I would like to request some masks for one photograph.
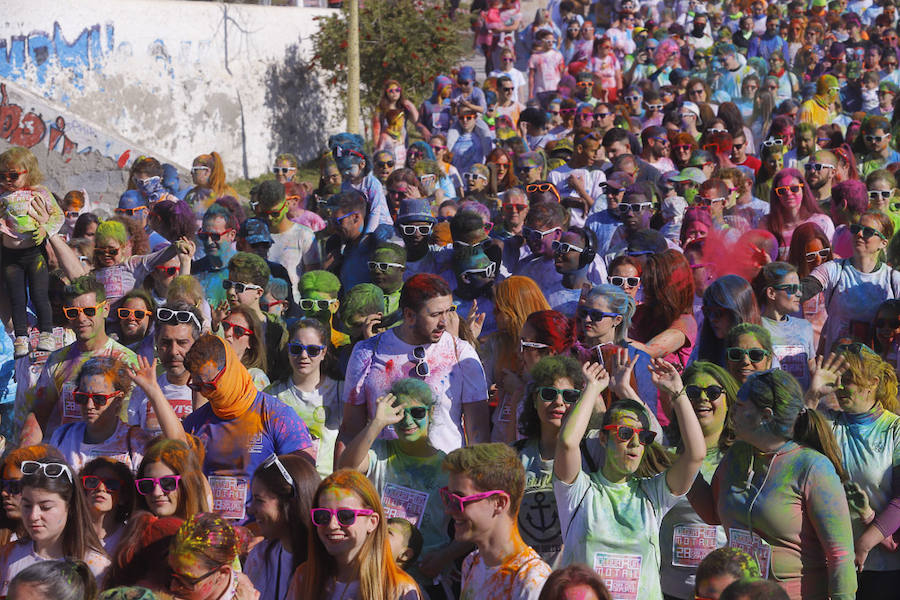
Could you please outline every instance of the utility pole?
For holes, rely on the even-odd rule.
[[[346,104],[347,122],[347,129],[348,133],[360,134],[359,116],[360,112],[360,68],[359,25],[359,0],[344,0],[349,2],[348,41],[348,91]]]

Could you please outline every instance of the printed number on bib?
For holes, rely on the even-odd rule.
[[[593,569],[600,575],[612,596],[613,600],[638,600],[638,594],[641,570],[642,557],[638,555],[619,554],[595,552],[593,562]]]
[[[227,476],[210,476],[208,479],[211,487],[213,499],[213,510],[225,519],[241,520],[245,519],[245,503],[249,486],[249,480],[243,477]]]
[[[768,578],[771,558],[771,546],[758,535],[742,529],[734,528],[730,528],[728,532],[729,547],[739,549],[744,551],[756,558],[763,578]]]
[[[697,567],[706,556],[718,547],[717,540],[717,530],[716,526],[678,524],[673,529],[672,565],[682,567]]]
[[[415,527],[419,525],[424,514],[429,494],[391,483],[385,485],[382,495],[382,502],[386,518],[400,517],[410,521]]]

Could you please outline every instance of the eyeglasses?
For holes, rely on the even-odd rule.
[[[511,212],[522,212],[528,209],[530,205],[524,204],[519,204],[509,203],[507,204],[503,204],[502,208]]]
[[[2,479],[0,482],[0,491],[1,491],[13,496],[21,494],[22,490],[22,483],[20,479]]]
[[[149,310],[135,309],[123,308],[119,308],[117,312],[119,319],[124,320],[129,319],[133,319],[140,321],[151,314]]]
[[[80,216],[80,211],[66,211],[65,214],[66,218],[72,219],[76,218]]]
[[[780,138],[770,138],[763,141],[762,144],[763,147],[781,146],[784,145],[784,140]]]
[[[625,287],[632,288],[637,287],[640,283],[640,277],[633,277],[611,276],[610,279],[610,283],[615,286],[620,287]]]
[[[53,478],[58,478],[65,473],[70,483],[74,483],[73,475],[70,469],[66,464],[55,462],[44,463],[31,460],[21,462],[20,469],[24,476],[31,475],[41,471],[46,477]]]
[[[186,589],[192,590],[203,581],[205,580],[220,570],[225,565],[221,565],[198,577],[192,578],[174,571],[172,573],[172,580],[178,587]]]
[[[806,252],[805,257],[807,262],[814,262],[818,256],[824,259],[828,259],[831,253],[831,248],[824,248],[817,251],[811,252]]]
[[[865,135],[864,137],[865,141],[869,142],[880,143],[882,140],[887,138],[889,134],[885,135]]]
[[[699,400],[702,394],[705,394],[707,399],[710,401],[714,401],[720,397],[724,391],[723,387],[715,385],[711,385],[705,388],[695,385],[689,385],[685,387],[685,392],[688,398],[693,402]]]
[[[311,358],[316,358],[325,350],[325,346],[312,344],[305,345],[299,342],[293,341],[288,344],[289,353],[293,355],[300,355],[305,352]]]
[[[302,298],[299,302],[300,308],[305,311],[321,311],[328,310],[338,300],[334,299],[320,299]]]
[[[579,398],[581,396],[582,390],[574,389],[561,389],[550,386],[537,387],[537,395],[543,402],[548,403],[553,402],[561,396],[565,404],[574,404]]]
[[[297,491],[293,478],[284,466],[279,459],[277,454],[273,452],[271,456],[262,463],[261,468],[266,469],[272,466],[275,466],[285,481],[290,487],[292,491],[292,495],[296,495]]]
[[[105,301],[93,306],[83,307],[79,307],[67,306],[63,307],[63,312],[66,318],[70,320],[74,320],[78,318],[80,313],[87,317],[92,318],[97,314],[101,306],[102,306],[106,303]]]
[[[607,312],[596,309],[581,307],[576,312],[576,317],[582,321],[599,322],[605,318],[614,318],[622,316],[619,313]]]
[[[392,161],[376,161],[375,164],[377,168],[393,168],[396,162]]]
[[[469,269],[462,272],[459,276],[467,283],[472,276],[488,279],[493,278],[496,272],[496,263],[491,262],[486,268],[473,269]]]
[[[227,279],[222,282],[223,287],[226,291],[231,290],[233,287],[235,291],[238,294],[244,293],[247,289],[263,291],[263,288],[257,285],[248,283],[240,282],[235,282]]]
[[[211,232],[201,231],[197,232],[196,236],[202,240],[210,240],[214,242],[219,242],[222,237],[226,234],[235,230],[232,228],[223,230],[222,232]]]
[[[851,342],[849,343],[840,343],[835,346],[837,353],[842,353],[846,352],[858,355],[860,355],[864,350],[871,354],[877,354],[865,344],[860,342]]]
[[[416,375],[423,378],[427,377],[430,373],[430,368],[426,358],[425,349],[423,346],[418,346],[413,349],[413,356],[416,362],[415,371]]]
[[[417,234],[424,236],[430,235],[433,228],[433,224],[419,225],[400,224],[399,226],[403,235],[410,236]]]
[[[697,204],[702,207],[709,207],[717,203],[724,203],[727,199],[724,197],[711,198],[699,197],[697,200]]]
[[[648,202],[642,202],[640,203],[621,203],[618,205],[618,209],[621,214],[627,214],[628,212],[632,212],[636,214],[641,212],[652,207],[652,203]]]
[[[318,527],[323,527],[329,525],[333,518],[337,518],[339,525],[343,527],[348,527],[353,525],[359,515],[366,516],[374,514],[374,511],[370,509],[360,509],[340,508],[336,509],[320,508],[314,508],[310,511],[312,523]]]
[[[522,231],[524,237],[528,240],[536,242],[543,240],[543,238],[555,231],[561,231],[561,227],[555,227],[545,231],[533,229],[525,227]]]
[[[21,176],[29,171],[26,170],[17,171],[13,170],[6,171],[0,172],[0,179],[8,182],[17,180]]]
[[[167,323],[173,320],[183,324],[192,322],[197,326],[198,330],[202,330],[202,325],[196,315],[189,311],[178,310],[178,311],[163,307],[157,309],[156,314],[157,320],[162,323]]]
[[[120,214],[126,214],[124,215],[132,216],[141,211],[147,209],[147,205],[144,205],[131,208],[117,208],[113,211]]]
[[[396,268],[404,270],[406,266],[398,263],[386,262],[368,261],[368,267],[370,271],[382,272],[383,273],[387,272],[391,267]]]
[[[832,165],[823,163],[807,163],[805,166],[805,170],[810,171],[821,171],[824,169],[832,169],[836,168]]]
[[[290,170],[291,171],[296,169],[293,167],[277,167],[277,166],[272,169],[274,174],[279,175],[285,175],[289,174]]]
[[[162,274],[169,276],[177,275],[180,271],[180,266],[173,266],[157,265],[154,269]]]
[[[801,193],[804,186],[805,185],[801,183],[797,183],[786,186],[780,186],[775,188],[775,192],[777,196],[782,197],[786,196],[790,193],[795,194]]]
[[[94,247],[94,254],[101,255],[106,255],[112,257],[116,257],[119,253],[119,248],[103,247]]]
[[[190,170],[192,174],[197,173],[201,171],[211,171],[210,167],[202,165],[198,165],[200,166],[193,166]]]
[[[893,194],[893,190],[873,190],[868,192],[868,196],[870,200],[876,201],[880,199],[889,199]]]
[[[229,330],[233,330],[233,334],[235,338],[240,338],[246,336],[250,336],[254,334],[253,330],[242,326],[237,325],[226,320],[223,320],[222,323],[223,330],[226,334]]]
[[[789,296],[795,296],[800,294],[801,288],[800,284],[778,284],[771,286],[774,290],[783,291]]]
[[[202,381],[198,382],[193,381],[193,374],[187,384],[190,389],[197,392],[200,392],[205,389],[209,391],[215,391],[217,388],[217,384],[219,380],[225,372],[225,367],[223,366],[221,370],[215,375],[213,379],[207,382]]]
[[[551,348],[551,346],[547,344],[525,340],[520,340],[520,351],[525,353],[526,349],[531,350],[545,350]]]
[[[510,495],[502,490],[492,490],[467,496],[461,496],[449,491],[449,488],[443,486],[440,490],[441,498],[447,510],[452,512],[463,513],[467,504],[473,503],[495,495]]]
[[[864,240],[868,240],[876,235],[886,242],[887,240],[886,236],[881,232],[871,227],[857,224],[852,224],[849,228],[852,235],[856,236],[861,233]]]
[[[771,354],[768,350],[760,348],[755,348],[747,349],[736,347],[731,347],[726,350],[727,359],[732,362],[742,362],[745,356],[749,358],[750,362],[754,363],[758,363],[762,361]]]
[[[572,244],[567,243],[558,241],[553,241],[551,245],[552,250],[556,253],[560,254],[564,254],[573,251],[581,253],[584,252],[584,248],[576,246]]]
[[[73,401],[78,404],[85,406],[90,400],[97,408],[105,406],[112,398],[119,396],[123,392],[119,391],[115,391],[108,394],[83,392],[76,389],[73,393]]]
[[[615,431],[615,435],[618,441],[625,443],[629,442],[637,435],[639,443],[644,446],[651,444],[654,440],[656,436],[655,432],[641,428],[637,428],[621,425],[606,425],[603,430],[610,431]]]
[[[158,478],[148,477],[135,480],[135,485],[138,492],[142,495],[151,495],[158,485],[164,493],[168,494],[178,489],[181,475],[167,475]]]
[[[103,478],[93,475],[82,476],[82,485],[85,490],[91,491],[100,488],[101,483],[107,491],[112,492],[120,490],[122,485],[121,481],[115,478]]]

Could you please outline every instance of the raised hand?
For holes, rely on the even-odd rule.
[[[831,393],[838,384],[842,375],[847,369],[847,363],[845,357],[839,354],[830,353],[827,357],[817,356],[814,361],[810,364],[811,378],[808,394],[812,395],[817,398]]]
[[[402,406],[398,401],[397,397],[390,393],[388,393],[376,399],[376,408],[373,423],[380,425],[380,428],[398,423],[404,418],[404,410]]]
[[[661,358],[653,358],[651,362],[649,369],[651,373],[651,379],[653,383],[657,388],[673,397],[677,396],[684,388],[680,375],[673,364]]]
[[[486,313],[478,311],[478,306],[477,299],[474,299],[470,310],[466,318],[466,321],[474,338],[479,338],[486,318]]]
[[[631,376],[637,361],[637,354],[633,357],[629,358],[627,349],[623,348],[618,348],[612,355],[610,363],[611,378],[610,387],[619,397],[628,396],[626,392],[631,391]]]
[[[151,389],[158,386],[156,373],[157,361],[155,357],[151,363],[144,356],[137,354],[137,366],[129,368],[128,374],[133,383],[134,383],[143,390]]]
[[[601,392],[607,388],[610,381],[610,377],[604,366],[598,363],[587,363],[582,366],[582,371],[586,381],[586,388],[591,387],[600,387],[596,391]]]

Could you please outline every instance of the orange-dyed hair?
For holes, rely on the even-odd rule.
[[[210,175],[209,186],[213,191],[213,196],[216,198],[225,194],[226,187],[226,176],[224,167],[220,154],[214,151],[209,154],[202,154],[195,158],[193,162],[195,166],[202,165],[210,168]]]

